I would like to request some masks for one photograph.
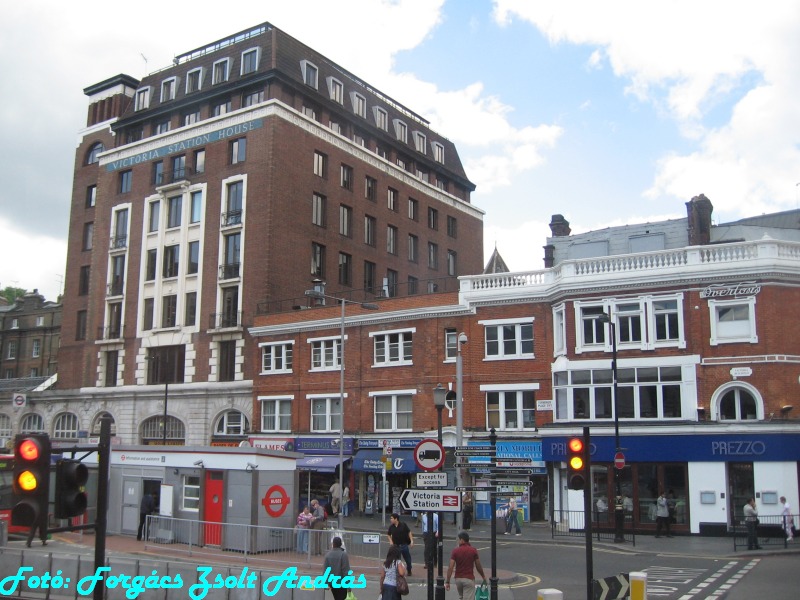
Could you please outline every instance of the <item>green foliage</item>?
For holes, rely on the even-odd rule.
[[[16,298],[24,296],[28,291],[24,289],[11,286],[6,286],[1,292],[0,290],[0,295],[6,298],[10,304],[15,302]]]

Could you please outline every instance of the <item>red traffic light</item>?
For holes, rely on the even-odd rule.
[[[37,440],[29,438],[26,438],[21,441],[18,446],[17,451],[19,458],[26,461],[34,461],[38,460],[41,454],[41,447]]]
[[[567,446],[568,482],[569,488],[573,490],[583,490],[586,486],[586,461],[587,461],[585,440],[582,438],[571,438],[568,442]]]
[[[570,452],[575,453],[582,453],[584,446],[584,442],[582,438],[573,438],[569,440],[568,445]]]

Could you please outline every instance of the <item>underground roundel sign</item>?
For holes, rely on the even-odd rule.
[[[290,500],[284,488],[278,485],[272,485],[266,492],[264,497],[261,502],[270,517],[279,517],[284,513],[290,501]]]

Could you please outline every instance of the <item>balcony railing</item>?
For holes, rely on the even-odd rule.
[[[190,181],[196,173],[192,167],[187,166],[185,167],[168,171],[164,171],[155,175],[154,185],[157,187],[179,182],[184,181]]]
[[[110,249],[112,250],[119,249],[123,249],[127,247],[128,235],[118,235],[110,237]]]
[[[123,338],[124,332],[124,325],[109,325],[99,327],[97,337],[98,340],[118,340]]]
[[[241,311],[228,311],[221,313],[213,313],[209,315],[209,328],[213,330],[220,329],[241,327],[242,321],[242,315]]]
[[[221,218],[221,227],[228,227],[240,225],[242,224],[242,210],[238,209],[222,213]]]
[[[121,278],[117,278],[107,285],[107,296],[118,296],[123,295],[124,291],[124,280]]]
[[[219,270],[219,279],[221,280],[232,279],[240,277],[240,263],[230,263],[228,264],[220,265]]]

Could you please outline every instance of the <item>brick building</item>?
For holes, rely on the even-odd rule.
[[[59,389],[76,390],[95,407],[82,418],[81,430],[91,429],[100,413],[111,413],[124,443],[239,443],[250,429],[254,349],[246,330],[256,314],[306,302],[303,293],[314,279],[326,280],[329,290],[363,300],[456,289],[458,275],[482,272],[482,211],[469,202],[474,186],[467,178],[454,145],[429,127],[425,119],[297,40],[266,23],[179,55],[172,65],[140,80],[122,74],[84,89],[91,105],[76,153],[69,240]]]

